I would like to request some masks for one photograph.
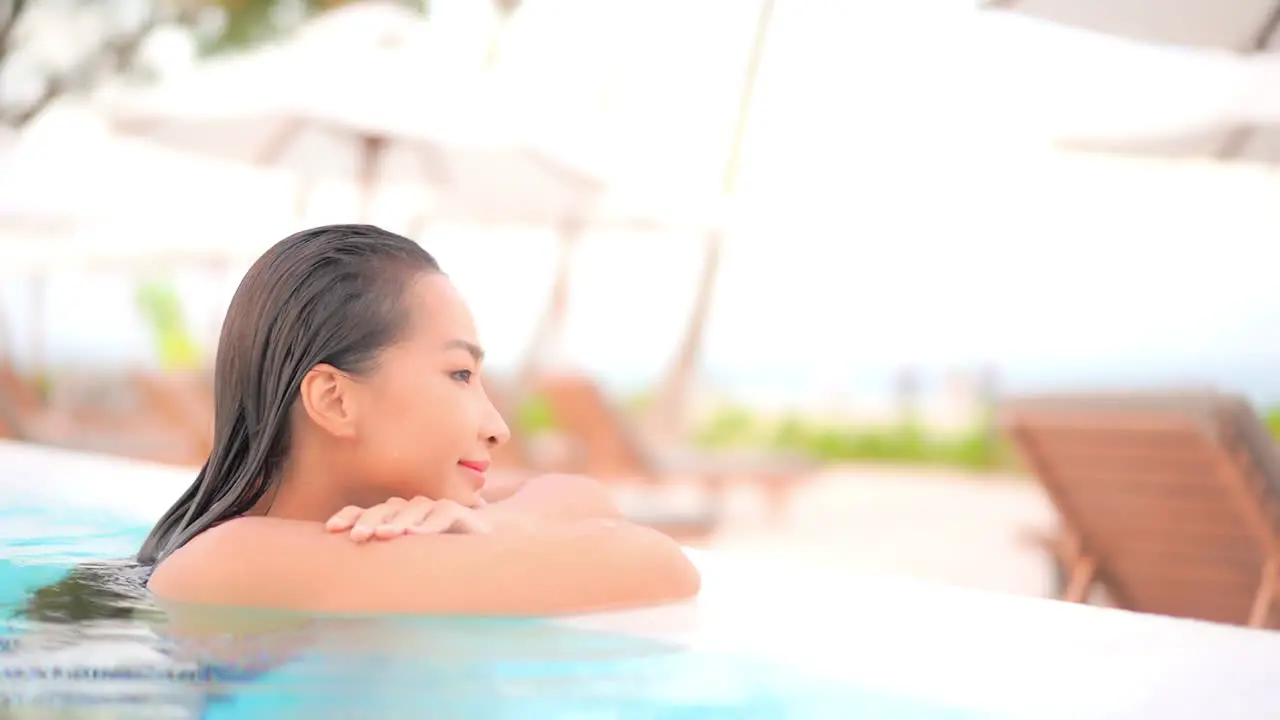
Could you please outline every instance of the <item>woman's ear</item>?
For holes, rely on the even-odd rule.
[[[356,434],[356,400],[351,380],[346,374],[327,364],[318,364],[306,373],[301,383],[299,397],[308,418],[318,426],[336,437],[345,438],[354,438]]]

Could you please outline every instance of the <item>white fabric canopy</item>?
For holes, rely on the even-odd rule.
[[[1101,134],[1068,138],[1064,144],[1081,149],[1166,156],[1214,156],[1238,160],[1272,163],[1280,162],[1280,59],[1271,54],[1280,21],[1280,4],[1273,0],[1235,0],[1229,3],[1210,0],[987,0],[986,8],[1005,10],[1146,43],[1165,46],[1183,55],[1181,70],[1171,64],[1166,81],[1175,83],[1181,71],[1191,84],[1213,75],[1212,83],[1221,88],[1222,105],[1205,108],[1205,117],[1180,127],[1148,133],[1119,135]],[[1143,87],[1133,87],[1133,93],[1141,95]]]
[[[1229,49],[1242,52],[1256,52],[1268,49],[1280,14],[1280,4],[1273,0],[1233,0],[1229,3],[1218,0],[988,0],[984,3],[987,8],[1010,10],[1049,20],[1152,43]]]
[[[347,27],[341,22],[360,15],[326,15],[292,39],[272,47],[207,62],[162,87],[146,91],[118,92],[104,103],[117,128],[177,148],[253,165],[281,167],[304,179],[337,177],[357,184],[365,196],[365,211],[376,186],[406,184],[422,187],[424,210],[433,220],[515,224],[547,224],[591,214],[605,187],[600,175],[558,142],[582,132],[564,115],[530,98],[521,98],[469,72],[443,73],[412,29],[422,21],[413,17],[395,31],[377,32],[381,23],[371,21]]]

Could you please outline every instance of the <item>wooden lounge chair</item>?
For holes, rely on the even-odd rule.
[[[563,374],[541,378],[537,390],[549,403],[559,431],[573,437],[579,443],[578,463],[566,471],[585,473],[602,481],[657,483],[685,480],[696,482],[703,490],[707,507],[700,520],[683,531],[688,532],[700,522],[709,533],[722,518],[728,485],[740,481],[752,482],[766,493],[769,511],[774,519],[784,516],[790,504],[791,492],[816,468],[816,463],[803,457],[751,452],[704,452],[683,448],[664,449],[650,446],[622,413],[608,400],[594,381],[581,375]]]
[[[23,419],[39,412],[43,405],[43,400],[37,390],[29,384],[7,363],[0,361],[0,438],[17,439]]]
[[[212,378],[202,373],[174,373],[134,372],[130,378],[132,388],[136,391],[148,413],[162,418],[175,430],[185,435],[195,457],[207,458],[212,449],[214,430],[214,396]]]
[[[189,438],[166,424],[145,417],[123,418],[100,413],[50,407],[30,385],[10,366],[0,363],[0,437],[10,439],[85,451],[121,455],[130,458],[185,465],[200,464],[206,459],[189,443]]]
[[[1040,480],[1060,515],[1061,533],[1038,538],[1065,570],[1061,599],[1084,603],[1098,583],[1115,606],[1136,611],[1258,627],[1275,627],[1280,616],[1276,611],[1277,581],[1280,569],[1280,452],[1249,404],[1241,397],[1208,392],[1126,393],[1022,398],[1003,405],[1000,422],[1030,471]]]

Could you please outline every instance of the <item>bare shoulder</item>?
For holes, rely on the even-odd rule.
[[[559,474],[544,474],[527,479],[518,490],[500,502],[546,519],[568,521],[592,519],[619,519],[621,515],[608,489],[598,481],[583,475]]]
[[[225,600],[233,602],[243,594],[244,580],[263,570],[296,562],[322,544],[329,544],[326,539],[327,534],[321,524],[259,517],[243,517],[224,522],[198,535],[165,559],[156,567],[149,582],[149,588],[158,595],[175,600],[220,604]]]
[[[149,587],[158,597],[177,602],[334,612],[415,612],[500,615],[550,615],[678,601],[697,594],[700,576],[676,543],[652,530],[610,520],[594,520],[518,534],[409,536],[383,542],[353,543],[346,536],[327,533],[321,524],[268,518],[240,518],[206,531],[172,554],[153,573]]]
[[[606,498],[610,497],[608,490],[601,482],[585,475],[553,473],[534,476],[526,481],[525,485],[542,489],[547,492],[553,492],[568,495],[573,495]]]

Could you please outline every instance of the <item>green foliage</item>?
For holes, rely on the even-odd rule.
[[[272,40],[293,30],[296,25],[318,14],[350,3],[357,0],[301,0],[297,2],[283,2],[279,0],[208,0],[204,3],[221,11],[222,20],[216,32],[201,38],[203,49],[210,52],[241,49]],[[423,0],[396,0],[407,7],[426,13],[429,4]],[[286,14],[285,10],[296,6],[301,11],[300,15]]]
[[[919,425],[908,423],[885,427],[863,427],[815,422],[794,416],[771,422],[764,421],[748,410],[730,407],[717,412],[701,428],[696,437],[697,443],[709,447],[737,447],[748,446],[798,451],[828,462],[859,462],[954,467],[975,470],[999,470],[1016,468],[1016,459],[1012,449],[999,434],[991,431],[985,422],[963,432],[946,434],[932,432]],[[1273,435],[1280,441],[1280,408],[1262,412],[1262,417]]]
[[[746,408],[729,406],[713,414],[695,433],[695,443],[708,448],[751,447],[799,452],[827,462],[895,464],[960,468],[977,471],[1017,469],[1017,460],[1012,449],[1001,435],[993,430],[989,421],[975,423],[974,427],[961,432],[941,433],[912,422],[882,427],[843,425],[819,422],[794,415],[767,421]],[[549,404],[540,395],[525,398],[517,409],[514,425],[522,434],[535,435],[555,428],[556,422]],[[1261,416],[1273,435],[1280,441],[1280,408],[1261,411]],[[644,407],[651,399],[651,394],[636,394],[623,403],[626,409],[633,412]]]
[[[1280,408],[1273,408],[1263,413],[1263,418],[1265,423],[1274,437],[1280,438]]]
[[[763,439],[756,434],[757,424],[752,414],[743,409],[731,408],[718,413],[697,432],[696,436],[699,443],[712,447],[759,443]]]
[[[958,434],[935,434],[914,423],[878,428],[837,425],[808,421],[796,415],[773,422],[763,422],[750,412],[741,408],[727,408],[713,415],[697,434],[698,443],[710,447],[734,447],[749,446],[780,449],[804,453],[824,461],[922,464],[980,469],[994,469],[1009,466],[1010,454],[1002,442],[980,427]]]
[[[554,429],[556,424],[550,403],[543,397],[539,395],[532,395],[523,399],[516,408],[514,421],[517,430],[524,435],[533,436]]]
[[[198,368],[201,362],[201,352],[187,325],[176,289],[168,285],[157,282],[147,282],[139,286],[135,299],[143,318],[151,328],[163,369],[170,371],[180,371]]]
[[[655,392],[646,390],[647,391],[636,392],[624,397],[622,401],[622,407],[627,411],[639,415],[643,414],[649,410],[657,400],[657,396]]]
[[[154,69],[141,66],[147,41],[156,29],[165,25],[190,29],[202,53],[245,49],[286,35],[317,14],[357,0],[175,0],[127,3],[117,0],[0,0],[0,76],[10,66],[21,66],[34,91],[0,96],[0,125],[20,128],[33,120],[51,104],[66,94],[93,90],[105,82],[124,77],[144,77]],[[29,18],[47,7],[66,13],[68,23],[78,14],[86,27],[100,28],[77,42],[77,61],[68,65],[44,62],[45,48],[68,41],[59,35],[62,22],[28,23]],[[426,14],[428,0],[390,0]]]
[[[550,404],[546,398],[540,395],[535,394],[525,397],[514,410],[514,428],[526,435],[532,436],[556,429],[557,422]],[[648,393],[639,393],[623,399],[622,409],[629,414],[638,415],[652,402],[652,395]]]

